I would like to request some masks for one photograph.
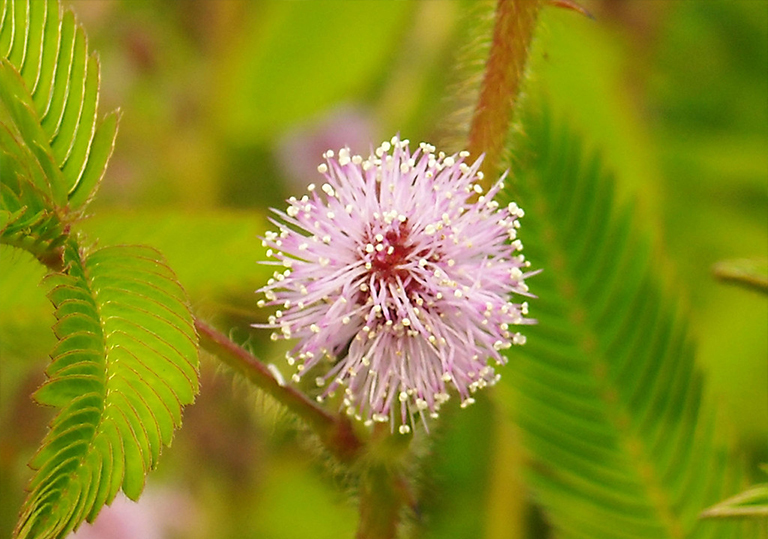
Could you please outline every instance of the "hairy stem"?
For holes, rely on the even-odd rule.
[[[396,537],[405,506],[415,507],[415,503],[408,478],[404,472],[403,463],[408,454],[411,436],[391,435],[388,424],[377,424],[372,435],[364,461],[363,471],[360,480],[359,494],[360,498],[360,519],[356,539],[392,539]]]
[[[543,3],[541,0],[498,0],[492,43],[483,78],[479,99],[476,105],[470,125],[468,149],[475,158],[485,152],[482,170],[486,178],[486,188],[491,184],[497,173],[513,112],[523,78],[530,45],[540,10]]]
[[[394,539],[397,535],[397,530],[403,505],[403,492],[408,490],[407,480],[398,474],[392,474],[385,465],[379,464],[370,467],[366,472],[360,487],[360,522],[356,537],[358,539]]]
[[[340,461],[347,462],[354,460],[363,445],[356,435],[349,420],[344,416],[332,414],[302,393],[293,387],[281,384],[261,361],[217,330],[199,319],[195,319],[195,326],[200,337],[201,347],[213,354],[300,417],[317,433],[328,450]]]

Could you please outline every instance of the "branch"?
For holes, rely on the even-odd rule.
[[[325,446],[339,461],[346,462],[353,461],[362,446],[349,421],[345,416],[331,414],[304,394],[293,387],[282,385],[261,361],[217,330],[199,319],[195,319],[195,326],[200,337],[200,346],[213,354],[300,417],[317,433]]]
[[[530,45],[542,2],[538,0],[498,0],[493,38],[479,97],[470,126],[468,149],[475,159],[485,152],[482,168],[486,178],[486,187],[490,186],[497,173],[499,163],[524,73]]]
[[[409,455],[409,448],[412,436],[408,435],[392,435],[387,424],[380,423],[375,426],[365,456],[365,463],[360,479],[360,519],[355,539],[394,539],[397,535],[405,508],[416,511],[416,503],[411,488],[412,480],[405,471],[404,464]]]
[[[727,260],[718,262],[713,268],[713,272],[715,277],[724,282],[728,282],[740,285],[744,287],[764,293],[768,293],[768,260],[756,260],[743,259],[739,260]]]

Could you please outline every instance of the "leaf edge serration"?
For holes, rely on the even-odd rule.
[[[514,199],[526,208],[526,257],[546,268],[531,284],[531,291],[539,296],[531,312],[540,322],[528,329],[528,344],[509,361],[514,373],[504,378],[513,389],[516,419],[529,457],[528,482],[562,537],[731,537],[735,528],[714,529],[698,521],[698,511],[738,484],[740,470],[728,457],[728,446],[715,439],[713,405],[703,397],[701,373],[695,367],[693,343],[684,316],[655,270],[649,244],[627,206],[616,204],[611,178],[595,154],[586,152],[576,132],[566,124],[557,124],[547,109],[525,117],[523,134],[517,139],[519,160]]]
[[[35,470],[14,534],[15,538],[63,538],[85,521],[93,522],[103,505],[110,504],[119,490],[135,501],[142,492],[146,474],[155,468],[163,446],[169,446],[175,429],[180,426],[183,407],[193,402],[198,390],[198,367],[197,336],[185,293],[158,251],[144,246],[106,247],[86,254],[73,239],[65,245],[66,271],[50,274],[44,279],[57,319],[54,330],[59,340],[51,354],[51,362],[46,371],[48,379],[33,395],[40,404],[60,408],[30,465]],[[178,358],[173,362],[149,346],[137,344],[138,330],[120,314],[104,315],[104,304],[113,303],[134,308],[134,296],[150,315],[172,304],[174,314],[162,313],[166,319],[178,320],[175,343],[188,343],[182,358],[188,365],[184,377],[175,376],[176,384],[188,382],[187,388],[170,387],[165,374],[179,370]],[[109,279],[112,273],[120,274],[127,266],[133,271],[135,282],[148,282],[146,290],[155,291],[156,297],[148,299],[125,286],[119,278]],[[113,283],[121,283],[106,300],[103,292]],[[155,345],[164,339],[158,335]]]

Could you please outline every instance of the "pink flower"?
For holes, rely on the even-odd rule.
[[[298,339],[295,348],[287,355],[289,364],[298,363],[294,381],[317,366],[316,384],[325,388],[318,400],[333,396],[342,387],[345,411],[368,423],[390,421],[402,434],[410,431],[416,417],[435,416],[455,390],[465,405],[473,403],[472,393],[499,380],[494,367],[507,361],[500,351],[526,340],[510,326],[528,323],[526,303],[512,303],[511,294],[530,296],[524,280],[530,275],[517,232],[523,212],[514,202],[503,208],[492,198],[503,188],[503,178],[482,196],[480,161],[466,165],[467,151],[449,157],[424,142],[411,154],[407,142],[394,137],[365,159],[344,149],[324,154],[326,162],[317,167],[325,180],[319,188],[312,183],[302,199],[290,198],[286,212],[276,211],[281,220],[272,220],[280,231],[267,233],[264,243],[274,264],[282,266],[262,289],[268,304],[279,308],[264,327],[275,329],[272,338]]]

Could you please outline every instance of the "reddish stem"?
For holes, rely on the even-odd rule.
[[[486,178],[486,188],[492,183],[496,175],[523,77],[531,41],[542,4],[541,0],[499,0],[496,9],[496,17],[492,42],[479,97],[470,126],[468,149],[474,158],[485,152],[485,157],[482,168]]]
[[[356,539],[396,539],[403,514],[406,508],[417,509],[411,488],[411,482],[405,471],[404,465],[409,453],[411,437],[407,435],[391,434],[389,424],[381,423],[375,426],[367,447],[367,451],[364,456],[365,462],[360,480],[360,518]]]
[[[282,385],[262,362],[213,327],[196,318],[195,326],[200,337],[201,347],[216,355],[220,359],[295,413],[310,425],[320,437],[326,447],[335,457],[344,462],[352,461],[357,455],[362,445],[348,419],[344,416],[331,414],[294,387]]]

